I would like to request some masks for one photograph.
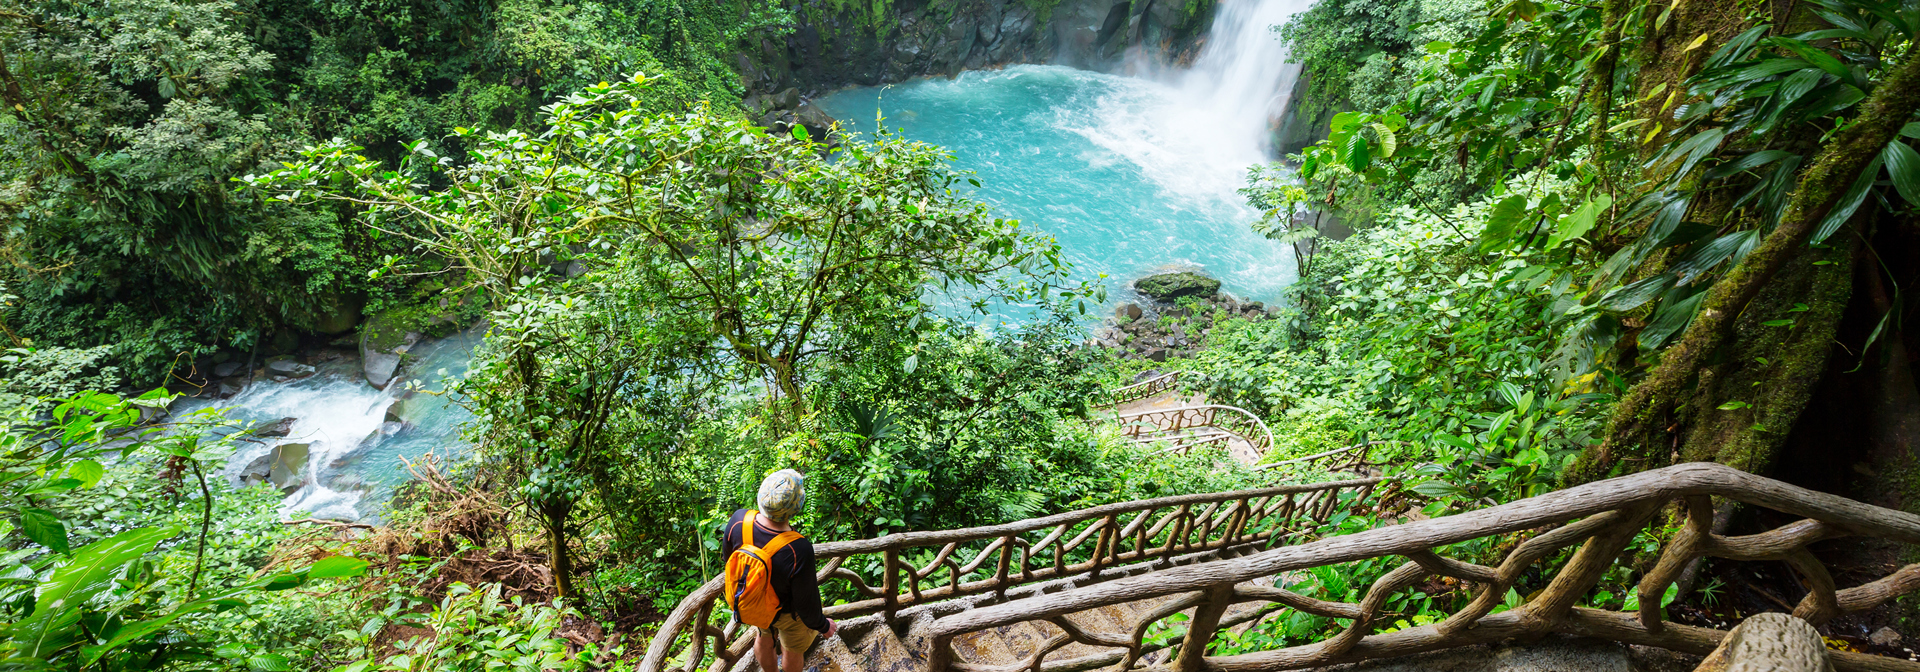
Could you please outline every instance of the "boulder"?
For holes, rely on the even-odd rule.
[[[217,377],[223,378],[232,376],[242,371],[245,363],[238,361],[228,361],[220,363],[213,367],[213,374]]]
[[[290,358],[277,358],[268,362],[266,367],[268,374],[290,378],[302,378],[313,375],[315,371],[314,367],[295,361]]]
[[[285,437],[289,435],[296,418],[286,417],[272,422],[257,425],[250,430],[251,434],[258,437]]]
[[[218,391],[215,396],[220,399],[224,399],[232,397],[243,392],[245,388],[244,381],[231,378],[223,379],[219,384]]]
[[[1869,635],[1869,641],[1877,645],[1890,647],[1899,645],[1902,640],[1901,634],[1888,627],[1882,627]]]
[[[267,482],[270,475],[274,457],[274,452],[270,450],[248,463],[246,467],[239,471],[236,476],[240,483],[241,487],[246,487],[261,483]]]
[[[1134,282],[1135,289],[1141,293],[1158,300],[1170,300],[1183,297],[1212,295],[1219,290],[1221,282],[1195,272],[1181,271],[1183,272],[1165,273],[1141,278]]]
[[[336,335],[348,332],[360,323],[363,316],[364,298],[357,295],[337,292],[329,292],[318,296],[318,311],[312,315],[313,331],[327,335]]]
[[[307,481],[307,464],[309,459],[310,443],[288,443],[275,446],[269,455],[271,463],[268,479],[274,486],[289,494],[303,487]]]
[[[1144,353],[1144,357],[1149,360],[1157,362],[1165,362],[1168,356],[1168,352],[1164,349],[1156,347],[1151,347]]]
[[[809,102],[800,104],[794,113],[795,123],[806,128],[810,138],[817,142],[830,143],[834,139],[830,137],[836,120]]]
[[[1132,320],[1139,320],[1143,314],[1142,309],[1136,304],[1131,302],[1123,303],[1116,307],[1115,313],[1116,317],[1121,317]]]
[[[384,389],[393,378],[400,364],[401,355],[394,353],[373,351],[363,354],[363,373],[367,381],[376,388]]]

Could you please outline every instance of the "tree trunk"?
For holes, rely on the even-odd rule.
[[[557,599],[572,598],[575,592],[572,580],[572,564],[566,541],[565,528],[571,506],[563,502],[550,502],[543,510],[544,523],[547,529],[549,557]]]
[[[1920,106],[1920,59],[1906,59],[1867,99],[1856,122],[1823,147],[1804,174],[1784,217],[1763,243],[1710,289],[1699,311],[1680,341],[1668,348],[1653,371],[1626,394],[1616,407],[1602,445],[1585,453],[1564,477],[1569,484],[1605,478],[1615,473],[1652,468],[1678,456],[1673,434],[1686,419],[1676,415],[1710,379],[1702,379],[1716,358],[1728,356],[1723,347],[1748,308],[1790,260],[1802,257],[1810,237],[1844,191]],[[1724,454],[1720,447],[1689,446],[1688,454]],[[1778,446],[1778,438],[1746,447],[1768,451]],[[1765,412],[1797,417],[1798,409],[1769,409]],[[1747,362],[1728,362],[1731,367],[1747,366]],[[1748,458],[1765,462],[1761,455]]]

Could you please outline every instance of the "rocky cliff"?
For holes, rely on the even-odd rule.
[[[865,3],[828,0],[803,0],[795,11],[800,27],[783,38],[762,39],[758,50],[740,54],[738,68],[751,92],[776,92],[793,86],[811,94],[848,85],[876,85],[929,75],[955,76],[962,71],[1022,63],[1051,63],[1096,70],[1112,70],[1136,56],[1166,62],[1188,58],[1211,20],[1214,0],[899,0]]]

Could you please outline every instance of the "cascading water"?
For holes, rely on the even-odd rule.
[[[1126,280],[1163,268],[1198,267],[1222,279],[1228,292],[1256,299],[1271,299],[1293,278],[1292,257],[1282,245],[1253,234],[1248,225],[1257,216],[1238,195],[1249,166],[1270,159],[1270,123],[1283,109],[1299,68],[1286,64],[1286,50],[1270,29],[1307,5],[1308,0],[1226,0],[1193,67],[1173,70],[1138,65],[1132,78],[1044,65],[965,73],[953,80],[921,80],[892,87],[847,90],[815,102],[858,130],[869,130],[876,107],[908,137],[945,146],[956,154],[957,167],[978,172],[986,185],[976,196],[1056,236],[1082,275],[1105,274],[1110,287],[1119,290]],[[457,432],[470,415],[444,397],[405,391],[399,381],[384,391],[367,386],[350,358],[326,365],[313,377],[289,382],[261,381],[220,405],[236,418],[265,422],[296,417],[288,443],[307,443],[306,474],[283,503],[288,512],[305,511],[322,518],[358,519],[406,476],[399,463],[431,451],[453,458],[465,451]],[[415,347],[406,374],[438,390],[446,377],[464,375],[479,331]],[[237,481],[273,444],[250,444],[232,459],[226,475]]]
[[[458,439],[459,426],[472,416],[445,396],[430,393],[444,389],[446,379],[463,376],[481,335],[478,329],[414,347],[408,372],[423,382],[421,389],[408,389],[403,375],[384,390],[374,388],[361,377],[359,362],[350,357],[321,365],[311,377],[282,383],[260,380],[232,398],[210,404],[225,409],[230,418],[266,423],[289,417],[296,419],[287,437],[267,442],[243,443],[222,473],[234,483],[242,482],[248,467],[283,444],[306,445],[305,468],[282,506],[288,512],[305,512],[322,519],[356,520],[365,517],[369,498],[378,501],[407,477],[399,459],[416,460],[430,451],[444,457],[460,457],[467,449]],[[193,410],[194,404],[178,410]]]
[[[1248,225],[1258,216],[1237,192],[1245,183],[1248,167],[1271,159],[1271,122],[1283,109],[1299,68],[1286,63],[1286,48],[1271,29],[1308,4],[1308,0],[1228,0],[1219,11],[1208,41],[1190,69],[1165,69],[1136,64],[1137,76],[1110,75],[1055,66],[1014,66],[1003,70],[966,72],[951,80],[927,79],[892,86],[848,89],[815,102],[856,131],[872,131],[876,109],[905,137],[941,145],[954,153],[957,167],[976,172],[984,185],[976,196],[1056,237],[1082,277],[1104,274],[1111,289],[1121,289],[1127,280],[1167,268],[1199,268],[1222,280],[1227,292],[1269,301],[1294,278],[1293,259],[1283,245],[1258,236]]]

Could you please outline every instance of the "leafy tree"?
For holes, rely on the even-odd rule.
[[[519,492],[545,524],[560,592],[569,595],[567,520],[586,492],[589,456],[616,451],[604,429],[615,406],[648,393],[658,379],[711,377],[742,384],[764,376],[790,421],[808,411],[802,387],[809,362],[833,349],[829,334],[869,331],[896,320],[911,321],[929,284],[999,287],[1002,296],[1032,293],[1070,299],[1093,293],[1085,287],[1053,290],[1068,270],[1054,244],[1011,221],[995,219],[954,190],[961,177],[928,145],[890,138],[846,143],[833,160],[801,131],[797,140],[775,137],[745,122],[719,117],[703,107],[681,117],[648,114],[640,103],[650,79],[638,75],[628,82],[594,85],[545,109],[543,132],[462,133],[476,148],[464,165],[438,156],[421,141],[394,171],[342,140],[304,152],[305,161],[246,181],[291,202],[323,201],[364,207],[363,220],[382,235],[404,240],[421,253],[452,261],[446,269],[483,292],[495,310],[487,365],[473,383],[488,445],[524,479]]]
[[[1903,4],[1870,0],[1821,0],[1804,15],[1775,17],[1728,2],[1709,6],[1611,1],[1599,7],[1527,0],[1503,5],[1469,37],[1425,44],[1420,69],[1405,97],[1382,109],[1341,116],[1332,139],[1303,153],[1304,188],[1289,193],[1284,184],[1254,185],[1279,218],[1306,204],[1381,199],[1414,206],[1444,222],[1494,263],[1524,258],[1527,273],[1575,288],[1550,313],[1561,339],[1549,363],[1566,394],[1610,387],[1624,393],[1608,427],[1567,478],[1585,480],[1680,460],[1714,459],[1751,469],[1765,469],[1800,417],[1823,373],[1850,296],[1871,295],[1901,268],[1876,261],[1882,273],[1851,273],[1855,260],[1886,258],[1871,249],[1911,226],[1914,151],[1903,138],[1920,100],[1906,39],[1918,28]],[[1896,300],[1871,309],[1882,317],[1863,342],[1903,352]],[[1490,206],[1475,214],[1453,208],[1478,199]],[[1443,179],[1461,183],[1456,190],[1430,188]]]

